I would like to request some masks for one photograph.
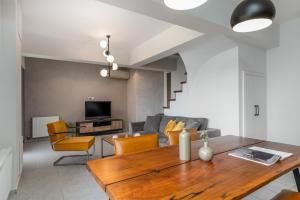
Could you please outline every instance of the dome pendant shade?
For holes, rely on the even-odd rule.
[[[276,14],[276,10],[274,4],[269,0],[244,0],[244,1],[240,3],[234,11],[231,18],[231,26],[235,32],[251,32],[260,30],[268,27],[271,25]]]
[[[198,7],[207,2],[207,0],[164,0],[165,5],[170,8],[176,10],[187,10],[192,9]]]

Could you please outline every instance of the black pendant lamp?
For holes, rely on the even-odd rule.
[[[236,32],[251,32],[260,30],[269,27],[272,23],[276,13],[276,10],[274,5],[271,0],[245,0],[239,4],[234,11],[231,18],[231,23],[232,29]]]

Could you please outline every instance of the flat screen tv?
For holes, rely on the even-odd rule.
[[[102,118],[106,118],[111,117],[111,102],[109,101],[88,101],[90,102],[85,102],[85,118],[88,119]]]

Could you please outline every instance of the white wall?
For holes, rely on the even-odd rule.
[[[274,141],[298,145],[300,145],[299,123],[300,119],[300,51],[300,18],[296,18],[281,25],[280,30],[280,47],[267,51],[267,97],[268,111],[267,109],[268,117],[267,123],[268,133],[268,139]]]
[[[16,190],[21,171],[20,160],[21,162],[22,155],[21,142],[22,144],[21,133],[21,99],[20,101],[21,93],[21,43],[18,31],[18,24],[17,20],[19,19],[17,14],[18,2],[15,0],[0,0],[1,8],[1,16],[0,20],[2,25],[1,34],[1,54],[0,65],[1,63],[0,72],[0,90],[1,98],[0,111],[1,109],[0,118],[0,124],[1,128],[0,139],[0,146],[9,147],[13,149],[12,189]]]
[[[182,94],[177,95],[177,101],[171,103],[171,107],[169,110],[165,110],[165,114],[170,115],[181,115],[191,117],[205,117],[209,119],[209,127],[221,129],[223,135],[231,134],[235,135],[239,135],[239,73],[238,50],[237,45],[230,40],[224,37],[217,37],[203,45],[195,44],[179,53],[183,60],[188,74],[187,79],[187,83]]]

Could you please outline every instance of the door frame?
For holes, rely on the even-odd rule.
[[[249,76],[260,78],[263,78],[266,82],[266,75],[262,73],[260,73],[248,71],[244,70],[246,71],[242,71],[242,136],[245,137],[246,137],[245,130],[246,126],[245,113],[246,115],[245,107],[245,103],[246,83],[246,77]]]

